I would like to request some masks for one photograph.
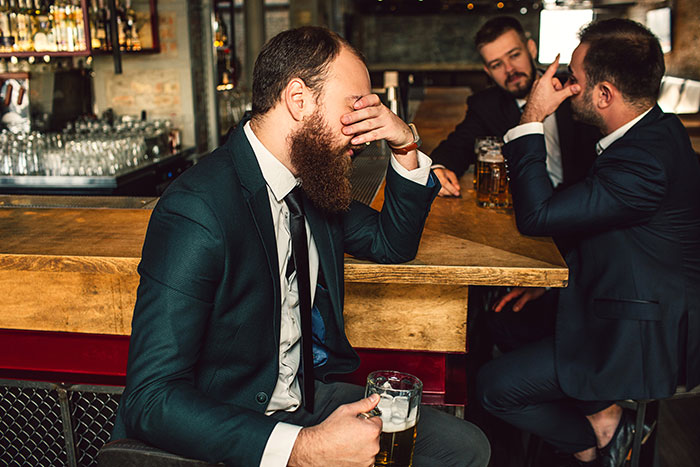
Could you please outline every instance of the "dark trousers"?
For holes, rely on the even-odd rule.
[[[585,417],[611,406],[611,401],[579,401],[568,397],[562,390],[558,382],[555,366],[553,337],[548,337],[507,353],[483,366],[477,377],[477,398],[484,408],[490,413],[512,425],[538,436],[552,445],[561,453],[574,453],[596,446],[596,439],[592,427]]]
[[[419,417],[413,463],[413,467],[455,466],[485,467],[488,463],[490,455],[490,446],[484,434],[474,425],[451,415],[424,405],[422,405]],[[340,405],[357,401],[364,397],[364,387],[345,383],[332,383],[326,384],[316,381],[314,406],[315,410],[313,414],[301,409],[294,412],[277,412],[270,416],[281,421],[302,426],[313,426],[324,420]]]

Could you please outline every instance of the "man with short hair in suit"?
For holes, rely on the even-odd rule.
[[[475,138],[483,136],[502,136],[519,121],[522,108],[527,101],[533,83],[538,73],[535,63],[537,48],[535,42],[527,37],[519,20],[509,16],[498,16],[487,21],[476,33],[474,42],[483,62],[483,69],[496,85],[476,93],[468,98],[465,119],[455,127],[453,132],[432,151],[433,169],[441,184],[440,196],[460,196],[459,179],[476,159],[474,150]],[[547,154],[546,162],[547,172],[553,187],[562,188],[583,179],[591,166],[595,155],[594,146],[600,134],[594,126],[573,120],[569,101],[564,101],[557,111],[545,118],[544,129]],[[510,313],[474,315],[473,322],[485,320],[493,336],[493,340],[502,351],[508,351],[532,340],[536,340],[550,332],[553,326],[554,304],[557,292],[553,291],[543,297],[546,289],[514,287],[504,295],[505,300],[494,304],[495,311],[500,312],[506,307],[515,312],[526,311],[522,315]],[[563,237],[555,239],[560,249],[565,250],[569,240]],[[485,288],[481,292],[487,302],[494,293],[493,288]]]
[[[279,33],[264,46],[254,67],[252,120],[241,123],[227,142],[177,179],[162,196],[151,217],[139,267],[141,277],[133,319],[126,384],[112,438],[132,437],[184,456],[236,466],[371,466],[378,451],[381,419],[367,414],[377,405],[379,396],[364,397],[364,387],[337,382],[337,376],[355,371],[360,363],[343,330],[343,253],[379,262],[403,262],[414,258],[428,211],[439,187],[430,172],[430,158],[417,151],[417,135],[371,93],[369,75],[360,53],[339,36],[323,28],[306,27]],[[425,407],[418,421],[414,465],[486,466],[489,456],[489,444],[478,428],[451,415]],[[370,141],[385,139],[393,153],[387,174],[384,205],[380,213],[351,199],[348,172],[353,151]]]
[[[565,86],[554,76],[557,61],[534,84],[519,124],[505,135],[504,153],[509,169],[518,229],[526,235],[576,235],[577,241],[565,256],[570,272],[569,286],[560,293],[554,336],[508,353],[484,366],[478,377],[479,400],[489,412],[522,429],[537,434],[582,465],[620,466],[624,463],[632,438],[633,419],[615,401],[629,399],[657,399],[671,396],[679,383],[693,389],[700,381],[700,166],[683,125],[675,115],[663,113],[656,103],[664,67],[664,58],[657,38],[642,25],[629,20],[615,19],[591,23],[581,33],[569,67],[571,77]],[[545,167],[546,151],[542,121],[569,97],[575,117],[597,126],[605,136],[597,143],[597,157],[586,179],[557,192],[552,187]]]

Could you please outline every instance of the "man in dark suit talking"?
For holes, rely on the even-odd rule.
[[[662,113],[656,102],[665,63],[657,38],[641,25],[629,20],[615,19],[591,23],[580,34],[581,43],[573,53],[567,86],[555,78],[556,62],[535,82],[518,126],[506,133],[504,152],[509,169],[518,230],[527,235],[574,235],[578,239],[565,256],[570,272],[569,286],[560,293],[554,336],[504,355],[485,366],[479,376],[479,399],[487,410],[514,425],[538,435],[583,465],[621,466],[631,442],[632,421],[614,401],[669,397],[680,383],[692,388],[700,383],[700,167],[684,127],[675,115]],[[597,126],[605,136],[597,144],[597,157],[586,179],[557,192],[552,189],[545,168],[545,142],[542,134],[543,120],[569,97],[576,117]]]
[[[141,277],[132,325],[126,384],[112,438],[132,437],[188,457],[239,466],[372,466],[382,425],[379,417],[361,417],[377,405],[379,397],[363,398],[364,388],[334,381],[334,377],[357,370],[360,361],[345,336],[343,318],[343,252],[378,262],[405,262],[415,257],[427,212],[440,186],[430,172],[430,159],[417,150],[417,132],[392,113],[372,94],[368,72],[361,55],[339,36],[323,28],[308,27],[282,32],[264,46],[254,67],[252,120],[241,123],[226,143],[181,176],[166,191],[151,216],[139,270]],[[414,465],[484,466],[488,462],[489,446],[477,427],[444,413],[425,407],[418,422]],[[385,139],[393,153],[386,177],[385,201],[381,213],[351,199],[348,172],[353,151],[366,142]]]

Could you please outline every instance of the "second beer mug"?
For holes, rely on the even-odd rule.
[[[508,186],[508,180],[504,158],[502,154],[500,145],[493,145],[479,152],[477,159],[475,170],[476,192],[477,204],[482,207],[509,207],[511,203]]]
[[[381,412],[383,426],[380,438],[380,450],[375,462],[376,466],[410,467],[412,463],[413,453],[416,434],[416,426],[419,418],[420,404],[422,393],[422,382],[413,375],[396,371],[381,370],[368,374],[365,397],[375,393],[380,395],[381,399],[377,407]]]

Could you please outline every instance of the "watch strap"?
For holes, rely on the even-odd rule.
[[[421,144],[421,139],[415,126],[413,123],[409,123],[408,125],[412,132],[414,140],[407,145],[400,147],[394,147],[390,145],[389,146],[393,153],[398,154],[404,155],[413,150],[418,148]]]

